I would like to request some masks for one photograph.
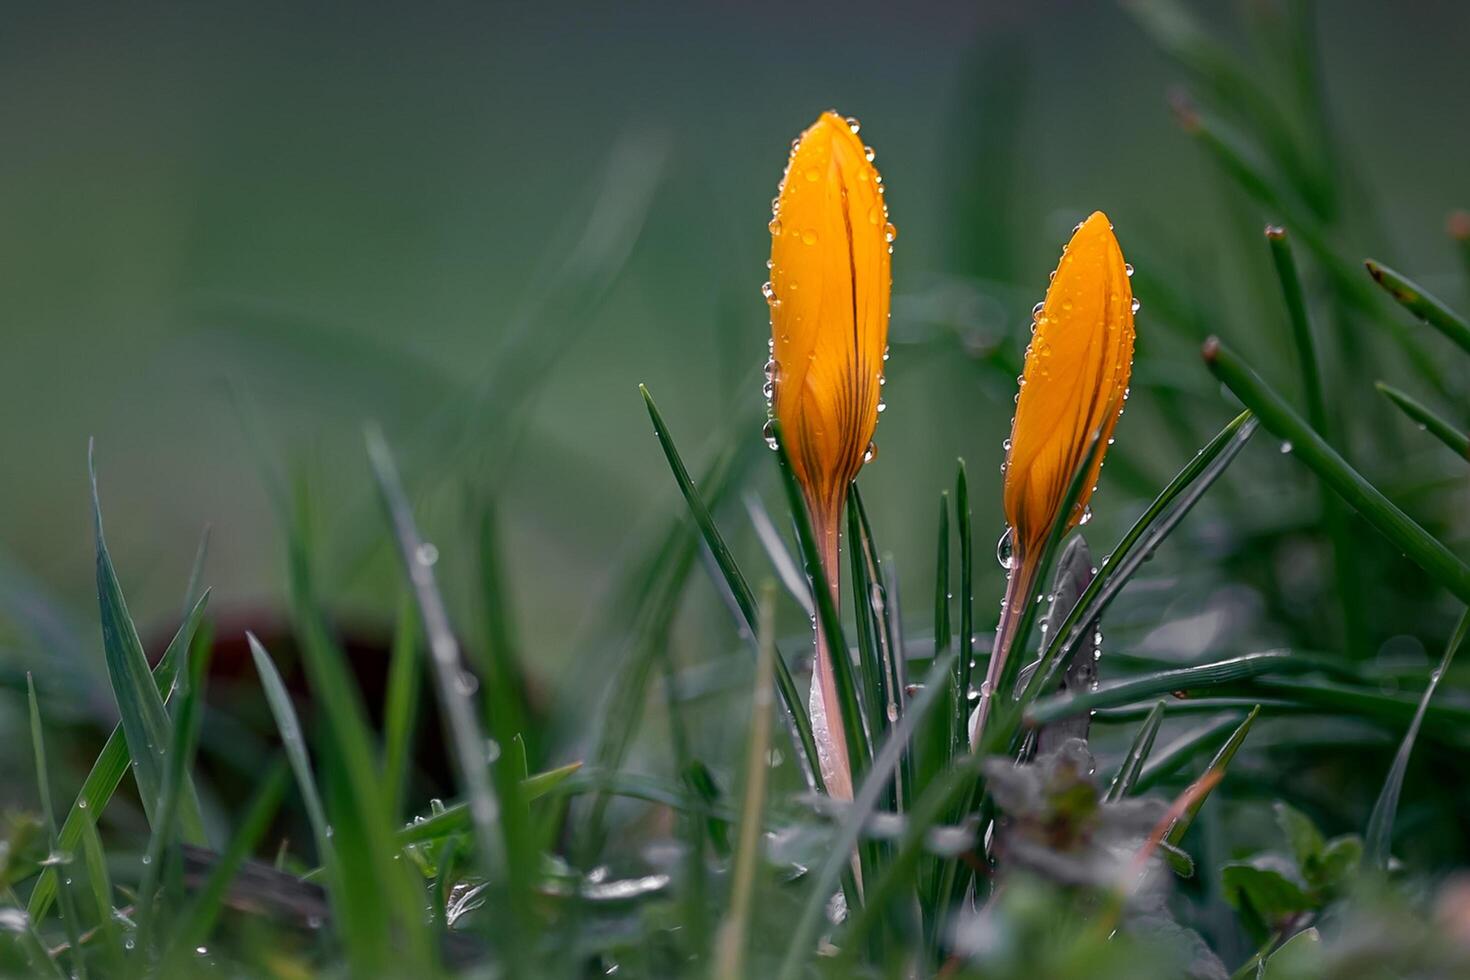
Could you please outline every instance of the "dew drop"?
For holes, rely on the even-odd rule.
[[[875,226],[881,223],[884,217],[883,209],[877,205],[874,205],[868,209],[867,219],[870,224]]]
[[[896,240],[898,232],[896,226],[890,222],[884,225],[884,233],[885,241],[891,243]]]
[[[878,455],[878,447],[874,441],[870,441],[864,454],[863,461],[865,464],[874,461]]]
[[[765,281],[761,287],[761,293],[765,300],[770,304],[775,298],[775,293],[773,285],[770,281]]]
[[[1092,519],[1093,513],[1089,504],[1084,509],[1082,514],[1079,520],[1079,524],[1084,525],[1088,524]]]
[[[877,406],[877,412],[882,413],[886,411],[886,402],[880,397]]]
[[[874,161],[875,157],[875,152],[871,146],[864,146],[864,157],[870,163]]]
[[[1134,274],[1134,267],[1129,263],[1125,263],[1124,270],[1126,276],[1131,278]]]
[[[816,230],[812,228],[802,230],[801,237],[803,243],[810,246],[816,244],[818,240],[818,234]]]
[[[859,120],[855,117],[850,116],[845,119],[846,124],[852,133],[856,134],[860,132],[861,125]]]
[[[436,564],[439,558],[439,552],[437,548],[434,544],[427,542],[420,544],[415,553],[415,558],[418,564],[425,567],[431,567]]]
[[[1008,570],[1014,566],[1014,538],[1012,529],[1007,527],[997,542],[996,551],[996,558],[999,565]]]
[[[1044,309],[1045,305],[1044,301],[1035,304],[1032,309],[1031,313],[1034,320],[1040,317]]]
[[[778,450],[778,443],[775,434],[775,428],[774,419],[768,419],[763,427],[762,434],[764,440],[768,448],[773,451]]]
[[[1135,297],[1131,301],[1130,308],[1132,313],[1135,314],[1141,309],[1141,301]]]
[[[820,171],[815,167],[809,167],[804,173],[805,179],[809,182],[815,182],[819,180],[820,176]]]
[[[779,218],[773,217],[768,226],[768,230],[772,236],[780,236],[782,229],[782,224]]]
[[[1290,441],[1283,441],[1280,446],[1280,452],[1283,454],[1288,454],[1292,452],[1294,447]]]

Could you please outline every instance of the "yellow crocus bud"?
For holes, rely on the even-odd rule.
[[[1042,550],[1062,507],[1071,480],[1083,462],[1095,433],[1102,442],[1073,511],[1065,517],[1068,530],[1087,519],[1089,502],[1109,443],[1127,398],[1133,352],[1135,303],[1129,279],[1131,273],[1105,214],[1096,211],[1073,231],[1043,302],[1034,311],[1034,335],[1027,350],[1007,452],[1003,496],[1010,553],[1007,563],[1010,571],[1002,617],[973,726],[977,733],[982,726],[1025,602],[1034,585]]]
[[[772,415],[779,420],[791,464],[805,497],[822,551],[823,564],[835,598],[838,582],[839,529],[847,488],[873,452],[871,441],[880,411],[891,288],[890,258],[896,231],[889,221],[881,178],[872,162],[873,152],[858,139],[858,123],[828,110],[794,142],[769,226],[772,238],[769,282],[765,288],[772,329],[767,391]],[[811,704],[824,778],[833,796],[851,798],[851,779],[829,655],[819,637]]]

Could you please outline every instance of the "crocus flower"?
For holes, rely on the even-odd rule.
[[[1127,397],[1133,351],[1135,302],[1129,280],[1130,272],[1106,215],[1096,211],[1073,231],[1043,302],[1034,311],[1033,338],[1027,350],[1006,458],[1003,501],[1007,524],[1009,576],[1001,621],[972,727],[972,745],[982,728],[1024,606],[1035,585],[1042,549],[1060,513],[1067,490],[1096,433],[1103,440],[1076,505],[1064,518],[1068,529],[1086,521],[1104,455]]]
[[[770,282],[764,288],[770,311],[772,333],[767,392],[772,416],[780,421],[787,451],[810,513],[834,599],[838,589],[839,526],[848,486],[874,451],[870,442],[883,404],[881,395],[890,301],[890,258],[896,231],[889,222],[881,178],[872,163],[873,152],[859,140],[857,121],[826,112],[794,142],[769,225],[771,236]],[[819,632],[810,706],[824,780],[832,796],[851,798],[851,778],[829,653]]]

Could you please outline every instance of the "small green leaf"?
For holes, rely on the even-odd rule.
[[[1232,907],[1255,914],[1272,931],[1296,914],[1315,908],[1315,904],[1301,885],[1295,881],[1269,855],[1246,862],[1235,862],[1225,865],[1221,873],[1224,898]]]
[[[1288,841],[1298,865],[1310,881],[1310,872],[1321,859],[1325,846],[1325,841],[1321,833],[1307,816],[1284,802],[1276,802],[1275,807],[1276,820]]]

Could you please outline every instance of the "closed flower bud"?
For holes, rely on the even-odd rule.
[[[890,256],[896,231],[889,221],[880,177],[857,133],[857,124],[826,111],[793,145],[771,218],[771,277],[766,291],[772,330],[770,377],[771,414],[780,421],[786,450],[810,511],[830,585],[837,590],[839,524],[848,487],[868,457],[879,412],[890,302]],[[823,754],[823,771],[833,795],[851,797],[851,786],[829,658],[819,642],[812,700],[813,720]]]
[[[1003,612],[973,728],[978,736],[1003,670],[1012,636],[1035,582],[1042,551],[1053,526],[1059,519],[1071,481],[1084,461],[1094,435],[1102,441],[1072,511],[1063,517],[1068,530],[1085,520],[1106,451],[1127,397],[1134,342],[1134,304],[1129,277],[1131,273],[1105,215],[1096,211],[1075,230],[1055,273],[1045,299],[1034,314],[1034,333],[1026,355],[1006,458],[1003,503],[1011,541],[1010,573]]]

